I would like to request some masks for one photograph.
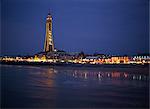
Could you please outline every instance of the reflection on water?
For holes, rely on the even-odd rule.
[[[71,75],[76,78],[89,79],[87,78],[100,79],[106,78],[117,79],[123,79],[138,80],[146,80],[149,78],[145,75],[142,75],[129,73],[125,72],[112,72],[114,71],[110,72],[99,71],[95,72],[86,71],[78,70],[78,71],[76,70],[72,72],[68,71],[70,72],[65,72],[68,74],[66,75]]]
[[[103,71],[95,71],[81,70],[83,69],[77,70],[72,70],[62,69],[62,70],[55,68],[43,68],[41,69],[36,69],[37,70],[35,74],[35,69],[33,71],[31,70],[29,74],[30,74],[30,85],[37,87],[39,87],[37,86],[49,88],[52,87],[56,87],[58,79],[60,79],[62,85],[69,83],[75,84],[81,86],[82,82],[87,83],[90,81],[94,81],[96,84],[96,80],[100,81],[104,83],[108,82],[108,81],[112,83],[125,81],[130,82],[134,82],[135,80],[135,85],[140,83],[136,81],[147,81],[149,77],[148,76],[148,75],[141,74],[135,73],[137,74],[125,72],[119,72],[113,71],[109,72]],[[109,81],[110,80],[112,81]],[[81,84],[78,84],[79,83]]]
[[[21,66],[2,66],[2,106],[7,107],[53,107],[51,108],[60,107],[148,107],[148,91],[149,75],[142,73],[133,73],[118,71],[112,71],[114,70],[106,71],[98,70],[90,69],[90,70],[79,68],[69,69],[65,67],[43,67]]]

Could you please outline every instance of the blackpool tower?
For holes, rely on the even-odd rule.
[[[52,33],[52,17],[50,13],[49,13],[46,19],[46,32],[45,39],[44,48],[44,52],[53,52],[54,50],[54,45]]]

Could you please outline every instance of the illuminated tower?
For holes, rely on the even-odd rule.
[[[54,51],[54,45],[52,33],[52,17],[50,13],[49,13],[46,19],[46,32],[45,39],[44,48],[44,52],[50,52]]]

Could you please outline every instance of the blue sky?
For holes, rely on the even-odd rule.
[[[44,41],[45,35],[45,20],[48,13],[50,11],[53,17],[53,33],[55,45],[56,48],[70,52],[78,52],[83,51],[87,53],[92,53],[97,52],[107,54],[126,54],[147,53],[149,49],[149,30],[148,25],[149,16],[148,12],[149,8],[149,0],[1,0],[1,55],[16,55],[20,54],[23,55],[30,54],[34,54],[38,52],[43,50]]]

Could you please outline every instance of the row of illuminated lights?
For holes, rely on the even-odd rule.
[[[134,56],[133,59],[150,59],[150,56]]]
[[[69,60],[68,58],[67,62],[78,63],[84,64],[86,63],[95,64],[110,63],[127,63],[125,64],[132,63],[139,63],[137,64],[146,63],[150,63],[150,60],[147,60],[149,61],[142,59],[144,60],[131,60],[128,58],[127,57],[125,58],[119,57],[121,58],[117,57],[111,57],[113,58],[105,59],[85,59],[87,58],[83,59],[77,59]],[[17,57],[13,58],[9,57],[1,58],[1,60],[8,61],[20,61],[35,62],[58,62],[56,61],[62,62],[66,62],[66,60],[60,59],[47,59],[45,55],[44,55],[40,58],[37,56],[29,58],[25,58],[25,59],[21,57]]]
[[[113,63],[117,63],[115,64],[119,63],[123,63],[126,64],[135,63],[139,64],[146,63],[150,63],[150,60],[129,60],[123,59],[125,60],[120,59],[122,60],[118,59],[117,60],[109,59],[98,59],[100,60],[95,59],[97,60],[93,59],[88,60],[90,59],[84,59],[82,60],[75,60],[75,63],[84,63],[97,64],[110,63],[110,64]]]
[[[55,62],[59,61],[62,62],[66,62],[64,60],[54,59],[47,59],[43,57],[41,58],[36,57],[32,58],[34,57],[28,58],[24,58],[26,59],[19,57],[14,58],[8,57],[6,58],[0,58],[1,61],[9,61],[22,62],[20,61],[25,62],[23,61],[28,62]],[[71,60],[69,60],[69,62],[74,62]]]
[[[65,60],[53,59],[35,59],[31,58],[25,59],[21,59],[9,58],[5,58],[1,60],[8,61],[19,61],[34,62],[59,62],[57,61],[62,62],[66,62]],[[76,60],[68,60],[67,62],[76,63],[84,64],[88,63],[92,64],[96,64],[111,63],[120,63],[120,61],[111,61],[113,62],[105,60],[105,62],[101,62],[96,60],[90,61],[85,61],[78,59],[74,59]],[[146,62],[148,61],[142,60],[144,61],[129,61],[125,62],[127,61],[122,62],[128,64],[133,63],[141,64],[144,63],[150,63],[150,61]]]

